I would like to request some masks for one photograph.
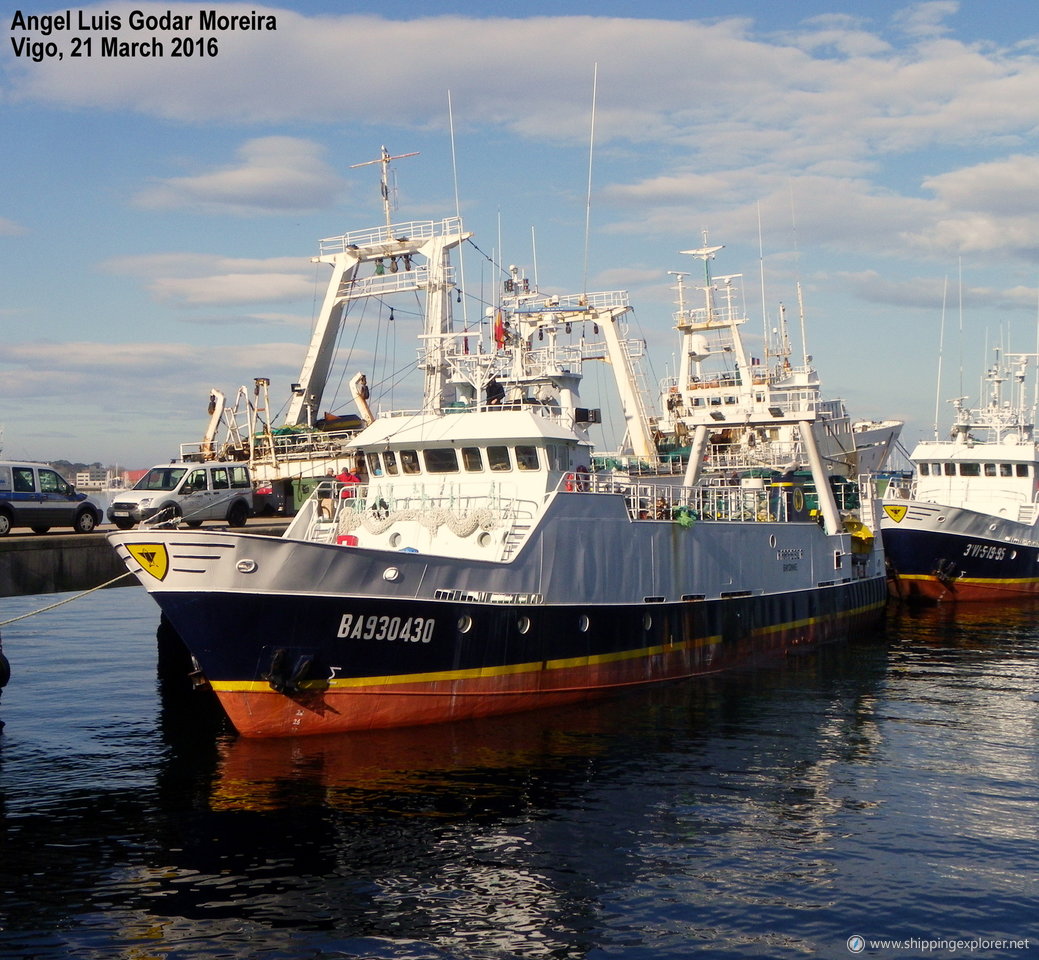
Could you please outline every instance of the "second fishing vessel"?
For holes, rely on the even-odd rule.
[[[910,482],[890,482],[884,498],[881,531],[891,574],[891,592],[900,599],[938,601],[976,601],[1039,595],[1039,461],[1034,434],[1034,407],[1027,404],[1025,381],[1031,354],[1010,354],[987,370],[988,395],[984,407],[972,410],[961,397],[954,401],[955,417],[948,439],[920,441],[910,456],[916,472]]]

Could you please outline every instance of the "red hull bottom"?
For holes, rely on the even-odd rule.
[[[1039,597],[1039,581],[1031,580],[964,579],[950,579],[942,580],[934,576],[915,575],[911,576],[895,576],[889,579],[888,587],[890,596],[898,600],[932,602],[987,602]]]

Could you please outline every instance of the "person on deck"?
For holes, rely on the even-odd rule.
[[[486,397],[488,405],[499,406],[503,403],[505,395],[505,390],[502,384],[498,382],[495,375],[492,375],[486,386]]]
[[[344,467],[342,471],[337,475],[335,479],[344,486],[340,493],[340,498],[347,498],[354,497],[356,493],[356,486],[361,483],[361,479],[347,467]]]
[[[319,486],[318,495],[318,512],[319,518],[331,518],[333,514],[333,500],[332,500],[334,489],[333,481],[335,478],[334,470],[330,468],[326,471],[326,476]]]

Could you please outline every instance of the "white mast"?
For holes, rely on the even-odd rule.
[[[382,145],[380,158],[351,165],[352,169],[377,163],[381,164],[381,194],[384,207],[385,220],[387,228],[391,227],[392,219],[392,210],[393,206],[389,175],[389,165],[390,161],[420,155],[416,152],[408,153],[391,157],[386,147]]]
[[[346,308],[351,300],[386,296],[415,290],[427,293],[427,306],[423,336],[428,350],[424,363],[426,370],[426,402],[439,404],[446,381],[445,340],[452,335],[449,295],[453,282],[450,273],[450,251],[472,235],[463,231],[461,219],[456,217],[437,222],[425,221],[392,224],[388,166],[391,160],[418,155],[414,152],[392,157],[384,146],[378,159],[353,166],[382,164],[381,185],[386,225],[320,240],[320,255],[311,261],[330,264],[332,271],[321,311],[285,417],[285,424],[312,424],[320,404],[335,352],[335,346]],[[362,277],[361,267],[370,264],[373,270]]]

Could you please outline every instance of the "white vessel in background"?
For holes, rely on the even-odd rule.
[[[911,481],[889,483],[884,497],[881,530],[890,569],[892,593],[899,598],[938,601],[994,600],[1039,595],[1039,454],[1034,433],[1035,403],[1027,400],[1026,371],[1035,354],[1009,354],[987,370],[988,397],[984,406],[976,410],[965,405],[965,396],[954,400],[955,417],[948,439],[922,440],[910,454],[915,473]],[[1008,382],[1012,386],[1009,398],[1005,393]]]

